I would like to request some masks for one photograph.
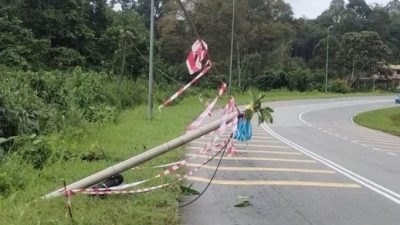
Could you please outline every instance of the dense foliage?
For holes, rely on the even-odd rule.
[[[52,149],[48,146],[41,136],[52,133],[67,133],[90,122],[102,123],[115,121],[119,112],[124,109],[142,104],[147,98],[146,82],[141,79],[134,81],[128,79],[120,80],[104,73],[90,72],[84,72],[80,67],[68,72],[55,71],[51,72],[26,72],[2,67],[0,74],[0,159],[6,153],[16,153],[21,155],[36,168],[41,168],[52,153]],[[157,95],[167,96],[166,95],[157,91]]]
[[[325,61],[327,28],[332,26],[330,40],[330,77],[343,79],[361,76],[371,76],[383,64],[400,64],[400,0],[393,0],[385,6],[375,5],[367,5],[364,0],[351,0],[346,4],[344,0],[332,0],[330,7],[316,19],[294,18],[290,5],[281,0],[237,0],[235,27],[235,65],[239,65],[244,88],[250,86],[246,81],[252,80],[270,70],[283,70],[287,72],[306,69],[317,70],[324,69]],[[142,58],[139,52],[146,56],[148,52],[149,1],[145,0],[61,0],[24,0],[8,1],[2,0],[0,6],[0,64],[34,70],[43,69],[68,69],[79,65],[94,70],[123,74],[135,78],[146,71],[147,63]],[[158,66],[178,80],[184,81],[180,69],[190,45],[196,37],[191,26],[184,17],[180,8],[176,1],[168,0],[155,0],[156,11],[157,55]],[[230,41],[232,2],[221,0],[184,1],[188,11],[200,34],[210,46],[210,53],[217,66],[218,76],[226,76],[229,63]],[[113,10],[114,5],[123,10]],[[235,72],[235,77],[239,72],[239,68]],[[164,75],[159,74],[158,80]]]

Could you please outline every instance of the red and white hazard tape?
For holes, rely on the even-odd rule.
[[[159,107],[160,110],[164,107],[168,105],[173,102],[176,98],[183,94],[183,93],[203,76],[211,69],[212,63],[210,60],[207,60],[205,67],[198,75],[187,84],[179,90],[168,99],[161,105]]]
[[[205,153],[210,151],[212,147],[221,147],[221,144],[217,143],[220,138],[226,131],[228,126],[232,126],[232,134],[236,131],[237,122],[238,122],[237,116],[235,116],[233,121],[227,124],[227,118],[230,113],[235,113],[235,101],[233,97],[231,97],[226,105],[224,112],[224,118],[218,130],[211,133],[213,135],[213,139],[206,144],[203,149],[193,156],[187,159],[165,165],[157,166],[157,168],[167,167],[171,166],[168,169],[153,177],[153,178],[137,182],[137,185],[141,184],[150,180],[158,178],[175,172],[182,167],[192,160],[196,158]],[[227,147],[228,156],[231,156],[235,154],[235,148],[231,142]],[[219,97],[223,94],[226,88],[226,84],[223,84],[219,90]],[[208,108],[202,114],[207,114]]]
[[[223,119],[219,128],[214,134],[214,135],[213,139],[206,144],[203,149],[203,152],[205,152],[209,151],[214,144],[219,140],[222,135],[226,132],[227,128],[227,119],[230,113],[234,113],[235,111],[234,112],[235,101],[233,97],[230,97],[230,98],[227,104],[226,105],[224,112]],[[236,124],[232,124],[234,128],[235,126],[236,128]]]
[[[201,70],[202,66],[202,63],[206,57],[208,53],[208,46],[204,41],[199,39],[195,41],[191,48],[191,50],[188,55],[186,62],[187,67],[191,75]]]
[[[209,115],[216,104],[219,98],[221,98],[225,91],[226,91],[227,85],[226,83],[222,83],[222,84],[219,89],[218,94],[218,95],[208,106],[200,115],[196,120],[189,125],[188,130],[194,130],[198,128],[203,122],[205,118]]]
[[[155,186],[147,188],[140,189],[127,191],[108,188],[99,188],[81,189],[77,189],[65,190],[64,193],[68,198],[70,200],[73,194],[78,194],[99,195],[106,195],[127,194],[135,194],[148,192],[162,188],[170,185],[176,182],[187,178],[191,176],[205,165],[208,163],[219,154],[221,153],[223,149],[221,149],[221,150],[208,157],[203,163],[197,167],[191,170],[183,176],[181,176],[173,181],[168,183]],[[231,139],[232,134],[225,142],[225,145],[229,145],[229,143]]]
[[[183,160],[173,164],[171,167],[150,179],[144,180],[130,184],[127,184],[116,187],[106,188],[75,189],[73,190],[65,190],[64,192],[70,205],[70,201],[72,194],[77,193],[87,194],[94,195],[117,194],[134,194],[147,192],[162,188],[167,186],[179,180],[181,180],[190,176],[197,171],[206,164],[213,158],[221,152],[221,150],[209,156],[207,160],[202,163],[199,167],[193,169],[188,173],[184,176],[179,178],[172,182],[148,188],[134,190],[132,191],[126,191],[122,189],[130,188],[142,184],[151,180],[157,178],[176,172],[180,168],[187,164],[187,163],[205,152],[209,152],[212,146],[219,147],[223,146],[216,143],[220,138],[226,131],[228,126],[232,126],[232,134],[234,133],[236,129],[237,122],[238,120],[236,115],[233,121],[227,124],[227,118],[230,113],[235,113],[234,109],[235,105],[235,101],[233,97],[231,97],[226,105],[224,112],[224,118],[218,130],[213,132],[214,137],[199,153],[194,156],[190,157],[189,159]],[[232,135],[223,143],[225,144],[227,149],[228,155],[234,154],[234,145],[230,142]],[[219,91],[219,96],[221,96],[226,88],[226,85],[222,85]]]

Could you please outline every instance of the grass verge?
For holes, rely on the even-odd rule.
[[[353,120],[359,125],[378,130],[398,136],[400,136],[400,107],[392,107],[394,108],[381,109],[368,112],[357,115]]]
[[[6,197],[0,197],[0,224],[71,224],[69,220],[65,218],[65,198],[59,198],[47,200],[39,200],[41,196],[61,186],[64,179],[70,183],[105,168],[110,165],[138,154],[184,133],[185,127],[201,111],[202,105],[193,103],[196,99],[188,98],[176,106],[165,109],[163,113],[156,112],[153,120],[146,119],[146,106],[139,107],[122,115],[117,124],[97,125],[87,128],[77,136],[72,137],[59,135],[55,135],[48,138],[50,143],[56,147],[69,160],[59,160],[46,166],[41,171],[32,169],[21,160],[15,157],[8,158],[5,162],[0,164],[0,173],[4,174],[4,177],[13,176],[14,184],[21,183]],[[114,196],[103,199],[92,198],[81,195],[74,196],[72,202],[74,219],[76,224],[179,224],[179,219],[177,211],[177,201],[180,196],[180,190],[176,184],[167,188],[149,193],[133,196]],[[158,174],[160,170],[146,168],[151,165],[169,163],[182,158],[182,152],[178,149],[143,165],[142,169],[128,171],[123,174],[127,183],[151,177]],[[105,159],[88,162],[80,159],[81,154],[89,152],[93,152],[106,155]],[[150,186],[166,182],[167,178],[144,184]]]

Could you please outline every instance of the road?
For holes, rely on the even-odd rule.
[[[254,137],[249,145],[234,143],[238,151],[238,156],[224,157],[216,176],[209,188],[199,200],[181,210],[183,224],[192,225],[216,224],[221,225],[258,225],[272,224],[277,225],[326,224],[355,225],[400,224],[400,138],[387,134],[358,126],[352,120],[353,116],[361,112],[387,107],[394,106],[393,97],[353,97],[347,98],[274,102],[270,104],[275,110],[274,124],[266,126],[253,125]],[[188,179],[197,190],[203,190],[213,173],[219,159],[214,159],[210,164]],[[203,137],[188,145],[189,154],[196,154],[211,137]],[[247,207],[233,207],[238,201],[237,196],[249,196],[251,205]],[[188,166],[195,167],[206,159],[198,158]],[[193,197],[187,197],[184,202],[190,201]]]

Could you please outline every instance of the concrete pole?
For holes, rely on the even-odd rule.
[[[153,118],[153,69],[154,49],[154,0],[151,0],[151,4],[150,9],[151,13],[150,14],[151,18],[150,19],[150,42],[149,67],[149,77],[148,96],[148,118],[151,119]]]
[[[228,90],[229,94],[231,94],[232,80],[232,73],[233,55],[234,35],[234,31],[235,13],[235,1],[237,0],[233,0],[232,15],[232,19],[231,36],[231,45],[230,62],[229,79],[229,83]]]
[[[237,41],[237,61],[238,59],[237,64],[238,73],[239,85],[238,83],[239,87],[239,90],[242,90],[241,83],[241,69],[240,65],[241,67],[240,54],[239,48],[239,44]]]
[[[165,143],[136,156],[133,157],[101,171],[73,183],[65,187],[67,190],[76,189],[86,188],[96,184],[114,175],[118,174],[163,154],[183,145],[208,133],[215,130],[220,126],[224,119],[225,118],[221,118],[195,130],[187,133],[166,143]],[[42,197],[42,199],[48,199],[54,197],[63,196],[65,188],[61,188]],[[227,123],[231,122],[237,114],[230,114],[227,119]]]
[[[327,93],[328,79],[328,74],[329,58],[329,32],[332,27],[333,29],[333,26],[329,26],[331,27],[328,27],[327,32],[327,40],[326,57],[326,63],[325,80],[325,93]]]

